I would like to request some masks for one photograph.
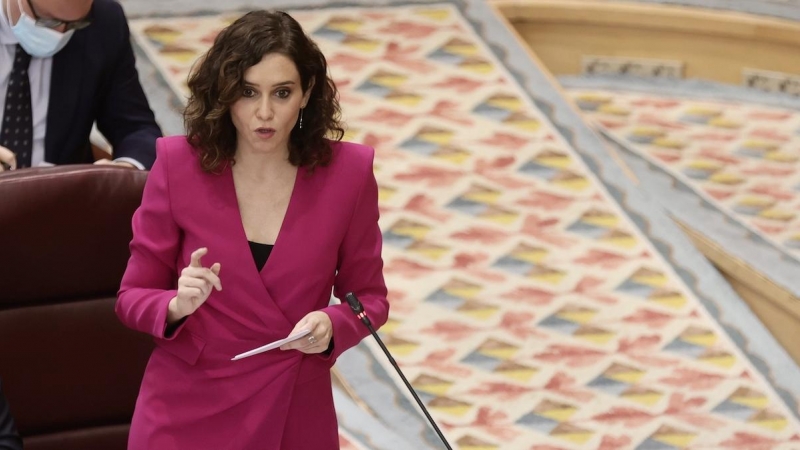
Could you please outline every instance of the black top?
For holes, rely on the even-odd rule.
[[[248,241],[250,248],[252,254],[258,271],[261,271],[269,257],[273,248],[273,245],[259,243]]]
[[[21,439],[16,430],[13,418],[12,418],[7,401],[2,392],[2,387],[0,387],[0,449],[17,450],[22,450],[23,446]]]

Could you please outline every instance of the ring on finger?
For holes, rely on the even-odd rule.
[[[313,335],[310,335],[308,338],[308,342],[313,345],[314,344],[316,344],[317,340]]]

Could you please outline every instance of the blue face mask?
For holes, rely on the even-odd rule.
[[[34,57],[44,58],[53,56],[67,44],[75,30],[69,30],[65,34],[49,28],[37,26],[34,19],[25,14],[23,9],[21,0],[17,0],[20,12],[20,17],[15,25],[11,25],[12,31],[22,47],[27,53]],[[8,20],[10,25],[11,20],[9,16]]]

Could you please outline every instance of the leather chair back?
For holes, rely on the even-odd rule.
[[[147,172],[111,166],[71,165],[51,168],[28,169],[0,174],[0,349],[0,377],[26,450],[124,450],[133,409],[146,363],[153,348],[152,338],[122,326],[114,312],[116,294],[129,257],[132,215],[140,203]]]

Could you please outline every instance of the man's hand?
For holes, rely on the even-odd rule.
[[[124,167],[136,169],[137,168],[133,165],[127,162],[121,161],[114,161],[106,159],[99,159],[94,162],[95,165],[116,165]]]
[[[7,170],[13,170],[17,168],[16,155],[11,150],[5,147],[0,146],[0,172],[3,172]]]

